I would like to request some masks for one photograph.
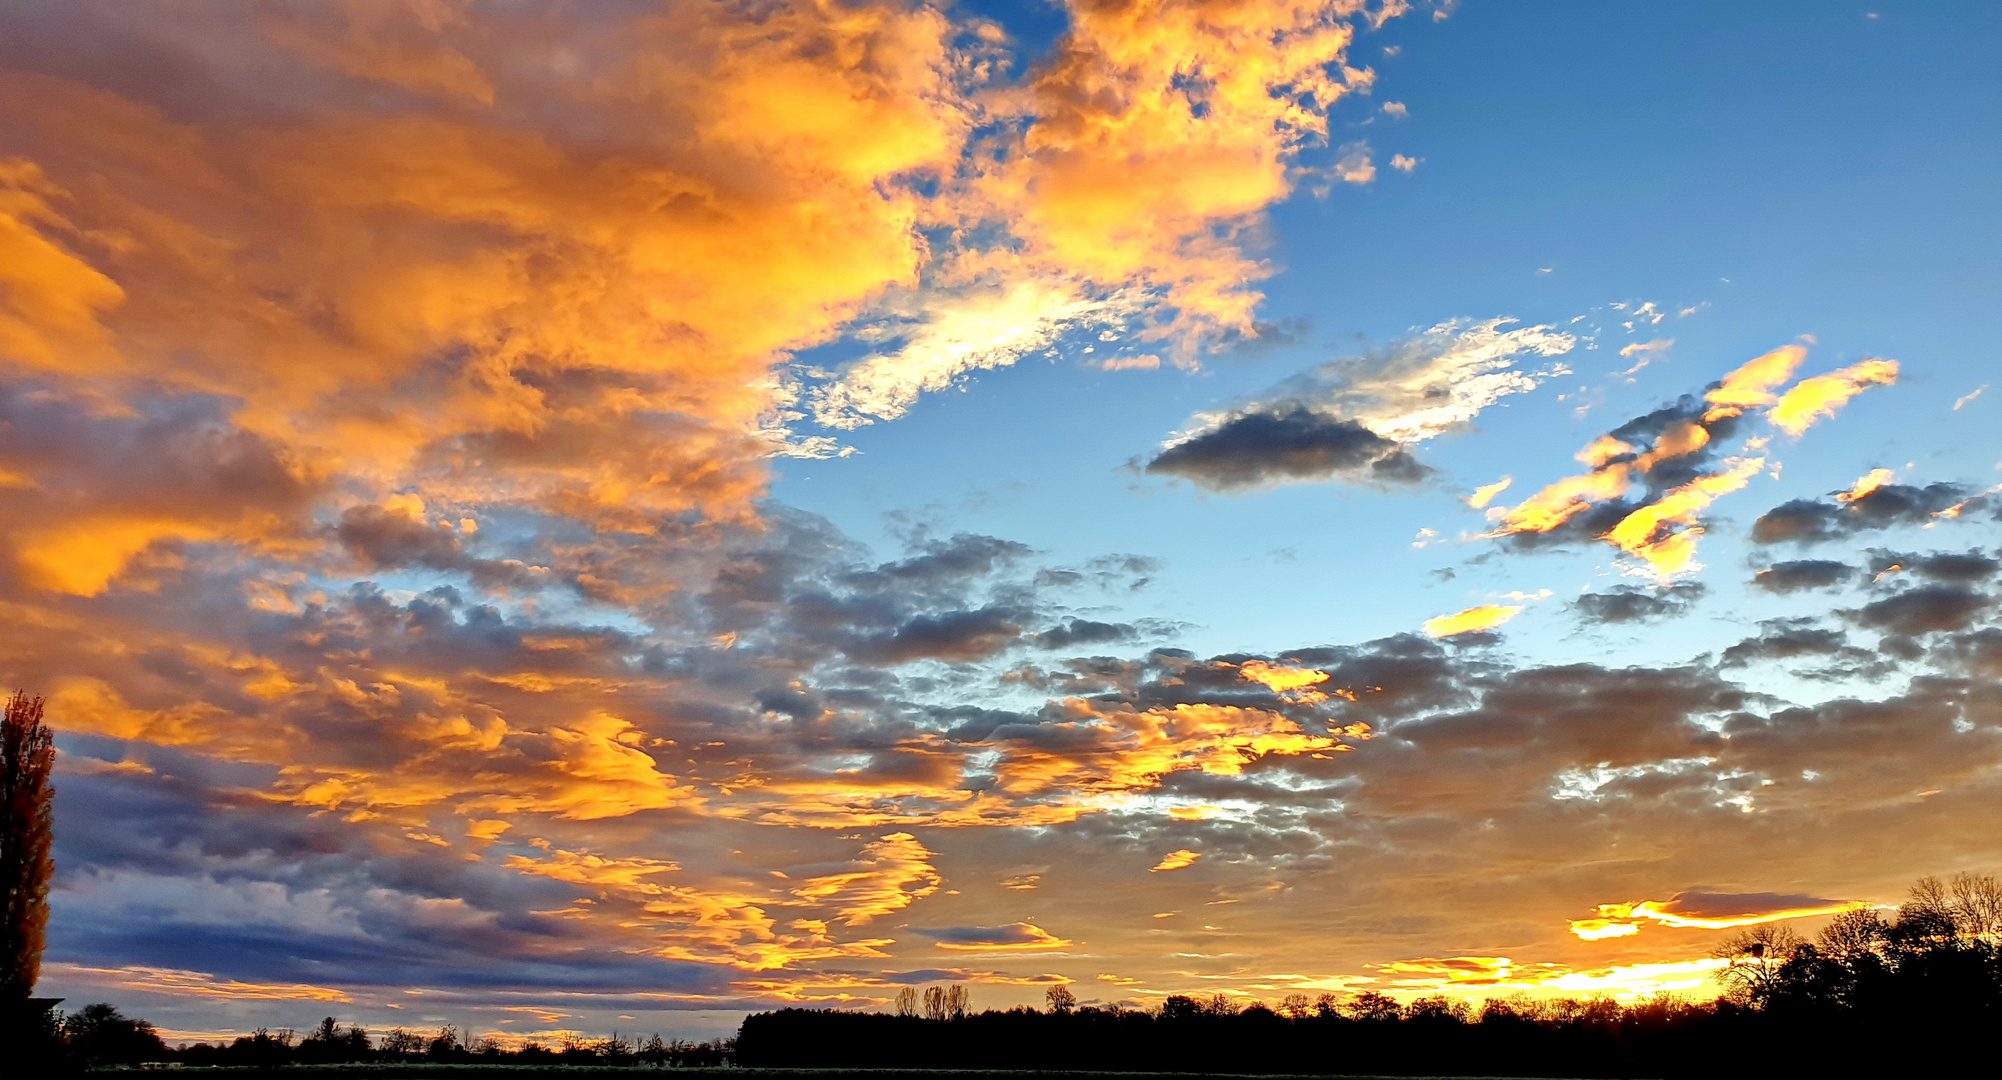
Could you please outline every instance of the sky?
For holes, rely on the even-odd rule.
[[[86,1],[0,4],[0,383],[0,681],[46,697],[58,744],[56,875],[41,992],[145,1015],[176,1040],[340,1021],[553,1042],[568,1033],[729,1034],[746,1012],[791,1005],[883,1009],[904,986],[965,982],[977,1008],[1032,1004],[1060,984],[1085,1001],[1145,1007],[1169,994],[1714,995],[1712,948],[1737,928],[1895,902],[1920,875],[2002,871],[2000,386],[1989,315],[2002,306],[2002,10],[1980,3],[1606,5],[1249,0],[541,4],[360,0],[267,7]]]

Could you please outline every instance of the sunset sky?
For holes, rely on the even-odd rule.
[[[56,877],[42,994],[114,1003],[180,1039],[341,1020],[550,1040],[565,1032],[727,1035],[745,1012],[795,1004],[881,1009],[906,985],[967,982],[976,1008],[1039,1003],[1047,986],[1142,1007],[1171,994],[1715,994],[1709,952],[1732,928],[1896,901],[1918,875],[2002,871],[2002,373],[1992,323],[2002,297],[2002,5],[1331,0],[318,2],[4,1],[0,23],[0,683],[45,695],[58,741]]]

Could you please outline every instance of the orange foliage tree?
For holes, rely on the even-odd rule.
[[[43,720],[44,699],[17,692],[8,700],[0,727],[0,1001],[22,1001],[31,994],[38,978],[48,915],[47,896],[52,870],[52,789],[49,782],[54,756],[51,734]]]

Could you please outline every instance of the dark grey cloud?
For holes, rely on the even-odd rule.
[[[1755,587],[1778,593],[1790,593],[1845,584],[1856,575],[1855,568],[1846,563],[1830,560],[1794,560],[1780,562],[1756,573],[1751,582]]]
[[[1936,584],[1914,588],[1844,613],[1845,617],[1863,627],[1906,636],[1967,629],[1979,615],[1993,605],[1993,598],[1963,586]]]
[[[989,536],[960,533],[946,540],[928,539],[921,541],[914,552],[906,558],[849,573],[846,578],[859,586],[890,582],[917,584],[951,583],[990,574],[1013,565],[1032,553],[1026,544]]]
[[[370,568],[398,570],[417,567],[466,573],[473,583],[485,589],[530,589],[562,580],[518,560],[479,558],[467,550],[463,535],[448,525],[424,521],[410,515],[365,504],[345,510],[333,531],[338,541]]]
[[[1974,677],[1986,679],[1993,683],[2002,679],[2002,628],[1988,627],[1951,637],[1939,650],[1940,660],[1950,668]]]
[[[400,988],[410,985],[636,991],[667,984],[704,994],[724,991],[729,980],[707,965],[630,956],[535,910],[563,903],[572,891],[560,882],[514,874],[497,865],[428,858],[416,848],[384,843],[394,829],[375,836],[298,808],[254,798],[196,757],[140,746],[147,770],[89,771],[106,754],[125,756],[112,740],[64,738],[67,765],[57,784],[57,878],[52,896],[51,952],[68,962],[112,966],[136,965],[207,972],[224,978]]]
[[[1905,553],[1874,549],[1869,552],[1868,567],[1873,576],[1911,574],[1930,581],[1957,583],[1970,583],[1984,580],[2002,570],[2002,562],[1977,550],[1961,552]]]
[[[1009,947],[1032,946],[1049,942],[1047,932],[1039,935],[1031,924],[1016,923],[1000,926],[958,926],[933,928],[909,927],[910,932],[947,945],[970,947]]]
[[[1908,524],[1924,524],[1934,519],[1934,515],[1969,499],[1968,511],[1982,508],[1988,500],[1973,495],[1973,490],[1961,484],[1941,482],[1921,487],[1889,483],[1851,501],[1797,499],[1781,504],[1758,518],[1753,524],[1752,539],[1761,545],[1786,542],[1805,544],[1837,539],[1861,532]]]
[[[1639,448],[1636,452],[1610,458],[1610,462],[1630,462],[1639,458],[1669,428],[1685,423],[1701,425],[1711,436],[1704,446],[1691,453],[1657,462],[1641,474],[1642,482],[1647,485],[1649,502],[1661,492],[1690,482],[1711,471],[1711,464],[1719,448],[1736,434],[1742,421],[1739,416],[1724,416],[1705,422],[1704,417],[1711,411],[1708,403],[1695,395],[1682,395],[1674,402],[1637,417],[1607,432],[1608,436]]]
[[[38,386],[17,384],[0,387],[0,453],[12,466],[35,475],[44,494],[74,506],[86,499],[134,510],[146,509],[198,520],[207,515],[230,515],[253,509],[269,512],[299,513],[322,488],[304,475],[281,446],[231,423],[232,402],[205,394],[141,399],[131,413],[105,414],[102,401],[73,398]],[[24,498],[33,490],[9,486],[10,498]]]
[[[1203,431],[1159,453],[1144,467],[1149,474],[1181,477],[1210,490],[1229,491],[1284,482],[1339,480],[1376,484],[1418,482],[1432,472],[1403,448],[1468,426],[1482,409],[1558,373],[1558,365],[1532,371],[1515,365],[1532,357],[1553,357],[1573,350],[1578,338],[1548,325],[1520,327],[1512,318],[1449,320],[1361,354],[1342,356],[1292,375],[1234,409],[1218,424],[1206,417]],[[1507,368],[1513,377],[1505,382],[1492,377]]]
[[[1602,542],[1601,538],[1624,519],[1643,505],[1643,501],[1620,499],[1595,503],[1576,513],[1554,528],[1541,532],[1530,531],[1507,534],[1497,540],[1505,550],[1524,552],[1562,549],[1577,545],[1594,545]]]
[[[1147,474],[1180,477],[1212,491],[1231,491],[1283,482],[1343,479],[1382,483],[1417,483],[1432,472],[1395,441],[1384,438],[1357,422],[1320,413],[1300,404],[1281,402],[1270,408],[1241,413],[1210,430],[1163,450],[1144,467]]]
[[[1134,626],[1123,623],[1110,623],[1074,618],[1035,635],[1035,645],[1045,649],[1068,649],[1081,645],[1096,645],[1130,641],[1137,637],[1138,631]]]
[[[1845,631],[1818,626],[1812,619],[1780,619],[1760,623],[1760,634],[1742,640],[1726,648],[1721,655],[1721,666],[1725,668],[1740,667],[1756,661],[1778,661],[1812,657],[1837,657],[1866,661],[1874,659],[1874,653],[1850,645]]]
[[[1021,611],[1003,607],[920,615],[903,624],[887,635],[859,638],[844,646],[850,656],[867,663],[898,664],[920,659],[934,659],[960,663],[986,659],[1015,643],[1024,633]]]
[[[1583,594],[1571,605],[1584,622],[1600,624],[1640,622],[1686,614],[1708,590],[1699,583],[1687,582],[1652,589],[1626,586],[1604,592]]]
[[[1634,466],[1669,429],[1686,424],[1703,428],[1710,435],[1704,445],[1687,454],[1657,461],[1632,477],[1644,490],[1635,498],[1622,497],[1592,503],[1549,530],[1511,533],[1499,539],[1506,550],[1523,551],[1549,550],[1601,543],[1605,535],[1634,511],[1659,499],[1665,493],[1710,472],[1717,449],[1737,431],[1739,417],[1721,417],[1705,422],[1709,406],[1696,396],[1683,395],[1673,402],[1636,417],[1604,433],[1634,449],[1607,457],[1601,467]]]

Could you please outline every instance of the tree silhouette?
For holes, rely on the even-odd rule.
[[[298,1048],[299,1060],[307,1062],[351,1062],[367,1060],[371,1052],[371,1044],[365,1029],[356,1024],[342,1029],[333,1017],[325,1017],[319,1026],[299,1041]]]
[[[51,875],[52,793],[49,781],[54,755],[51,735],[43,720],[44,700],[18,691],[8,700],[0,727],[0,1004],[28,999],[38,979],[48,917],[47,894]]]
[[[1784,965],[1804,943],[1790,928],[1778,923],[1761,923],[1743,930],[1727,939],[1713,951],[1713,957],[1727,961],[1727,966],[1718,972],[1717,979],[1726,986],[1726,997],[1744,1004],[1760,1005]]]
[[[64,1019],[61,1028],[73,1062],[84,1067],[119,1064],[131,1064],[159,1059],[165,1055],[166,1047],[151,1024],[144,1020],[127,1018],[110,1004],[100,1003],[87,1006]]]
[[[1064,1014],[1068,1014],[1076,1008],[1078,1003],[1075,994],[1066,986],[1052,986],[1045,992],[1046,1001],[1051,1012]]]
[[[964,984],[951,984],[947,986],[928,986],[923,993],[923,1015],[927,1020],[950,1020],[964,1018],[970,1009],[970,995]]]
[[[1396,1020],[1402,1015],[1402,1007],[1393,997],[1374,991],[1366,991],[1357,995],[1348,1002],[1344,1011],[1352,1018],[1359,1020],[1385,1022]]]

